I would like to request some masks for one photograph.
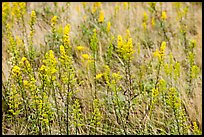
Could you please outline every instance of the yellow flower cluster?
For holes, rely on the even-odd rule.
[[[92,36],[90,46],[91,44],[91,50],[92,50],[95,55],[98,49],[98,43],[97,30],[95,29],[93,29],[93,35]]]
[[[167,16],[165,11],[162,11],[161,19],[163,20],[163,21],[167,19]]]
[[[107,24],[106,31],[109,32],[111,27],[111,23],[109,21]]]
[[[69,37],[70,29],[70,24],[67,24],[64,29],[64,33],[63,37],[64,45],[66,50],[70,48],[70,41]]]
[[[92,13],[95,13],[97,9],[101,7],[101,2],[95,2],[92,7]]]
[[[20,11],[22,15],[24,15],[26,11],[26,3],[24,2],[19,2]]]
[[[98,73],[100,74],[97,74],[95,78],[96,80],[100,79],[103,75],[103,73]]]
[[[71,60],[70,59],[67,55],[65,51],[65,49],[63,45],[61,45],[60,48],[60,53],[61,55],[59,59],[61,63],[62,64],[67,65],[65,66],[69,65]]]
[[[181,109],[180,108],[181,104],[181,100],[178,95],[178,91],[173,87],[169,88],[170,93],[169,91],[169,98],[168,102],[171,107],[175,110]]]
[[[90,58],[91,57],[87,54],[82,54],[82,58],[86,60],[89,60]]]
[[[13,116],[17,116],[21,111],[20,109],[19,111],[19,107],[22,103],[22,100],[21,102],[19,91],[18,93],[16,85],[12,84],[11,87],[11,91],[8,93],[9,97],[8,95],[8,100],[9,110],[8,110]]]
[[[147,13],[145,11],[143,14],[143,22],[147,22],[148,18]]]
[[[123,5],[124,9],[127,9],[129,5],[129,3],[127,2],[123,2]]]
[[[147,23],[148,17],[146,12],[144,12],[143,15],[143,21],[142,25],[145,31],[147,28]]]
[[[44,65],[42,65],[39,70],[43,72],[47,70],[46,66]]]
[[[124,60],[128,60],[131,59],[129,60],[133,59],[133,55],[135,51],[133,48],[132,39],[133,38],[128,38],[128,39],[127,43],[123,42],[122,38],[119,34],[118,38],[117,43],[118,41],[118,50],[123,58]]]
[[[115,83],[120,80],[121,78],[122,80],[122,74],[121,76],[119,71],[118,73],[112,73],[112,79],[114,79],[110,82],[113,84],[117,84]]]
[[[57,22],[57,16],[54,16],[51,20],[51,26],[55,26]]]
[[[19,19],[25,14],[26,10],[26,3],[24,2],[14,2],[12,6],[12,16],[17,18],[18,19]]]
[[[118,42],[118,47],[119,49],[122,48],[123,44],[122,36],[120,35],[118,35],[117,44]]]
[[[81,51],[85,50],[85,47],[84,46],[78,46],[75,48],[79,51]]]
[[[56,73],[57,72],[56,68],[57,62],[55,58],[54,53],[51,49],[47,54],[46,52],[45,58],[46,59],[42,61],[46,64],[47,69],[47,73],[48,75],[52,75]]]
[[[176,62],[174,66],[174,74],[175,74],[174,78],[177,79],[179,76],[180,78],[180,63],[178,62]]]
[[[105,67],[105,72],[103,74],[106,82],[109,87],[110,83],[110,69],[108,65],[105,65],[104,69]]]
[[[196,78],[197,77],[199,72],[199,68],[195,65],[193,65],[191,69],[191,76],[192,78]]]
[[[142,25],[145,31],[147,28],[147,26],[145,22],[143,22]]]
[[[16,66],[14,66],[12,70],[12,74],[15,76],[17,76],[21,74],[21,70],[20,67]]]
[[[5,23],[6,23],[7,19],[8,19],[10,11],[10,6],[9,2],[3,2],[2,5],[2,22]]]
[[[192,39],[191,41],[190,39],[190,47],[191,49],[195,48],[197,43],[196,44],[196,40]]]
[[[153,16],[151,22],[153,28],[155,25],[155,18]]]
[[[161,45],[160,50],[156,49],[156,51],[152,54],[156,57],[158,57],[159,61],[163,61],[166,47],[166,42],[163,41]]]
[[[23,42],[23,40],[17,36],[16,37],[16,42],[17,46],[22,46]]]
[[[160,48],[160,52],[161,56],[164,56],[166,47],[166,42],[163,41]]]
[[[23,83],[24,87],[28,87],[29,83],[27,80],[23,80]]]
[[[37,12],[33,11],[31,13],[31,18],[30,25],[33,25],[36,21],[36,13]]]
[[[20,62],[19,64],[20,66],[21,67],[26,69],[26,71],[31,72],[31,66],[27,58],[25,57],[23,57]]]
[[[199,129],[196,122],[193,122],[193,133],[196,135],[201,135],[202,133]]]
[[[16,15],[17,19],[18,19],[20,15],[20,12],[18,6],[18,2],[14,2],[12,5],[12,9],[11,7],[12,11],[11,12],[13,17],[15,17]]]
[[[98,127],[101,123],[102,117],[101,113],[99,109],[99,104],[100,106],[99,101],[98,99],[94,99],[93,102],[94,111],[92,112],[93,116],[93,119],[91,121],[91,125],[93,126],[97,126],[98,124]]]
[[[83,123],[83,119],[81,109],[81,105],[80,107],[79,101],[77,98],[74,102],[73,107],[73,123],[75,127],[79,127],[85,125]]]
[[[152,90],[152,97],[154,97],[154,98],[158,96],[159,94],[158,88],[155,89],[154,87]]]
[[[31,18],[29,23],[30,25],[30,45],[33,45],[33,37],[35,32],[34,25],[36,21],[36,15],[35,11],[32,11],[31,14]]]
[[[98,21],[99,23],[103,23],[104,21],[104,11],[100,11]]]

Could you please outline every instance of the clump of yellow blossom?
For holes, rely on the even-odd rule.
[[[71,29],[70,24],[67,24],[64,29],[64,33],[63,38],[64,44],[66,51],[70,46],[70,41],[69,37],[70,29],[70,27]]]
[[[104,21],[104,11],[100,11],[98,21],[99,23],[103,23]]]
[[[95,13],[97,9],[101,7],[101,2],[95,2],[92,7],[92,13]]]
[[[20,75],[21,74],[21,70],[20,67],[16,66],[14,66],[12,70],[13,75]]]
[[[159,61],[162,61],[164,58],[165,51],[166,47],[166,43],[164,40],[161,45],[160,50],[156,49],[156,51],[152,54],[156,57],[158,57]]]
[[[162,11],[161,19],[163,20],[163,21],[167,19],[167,16],[165,11]]]
[[[54,16],[51,20],[51,26],[52,26],[56,25],[57,21],[57,16]]]
[[[100,79],[103,75],[103,73],[100,73],[96,75],[96,80]]]
[[[90,58],[91,57],[87,54],[82,54],[82,58],[86,60],[89,60]]]
[[[85,47],[84,46],[78,46],[75,48],[79,51],[81,51],[85,50]]]
[[[111,23],[109,21],[107,24],[106,31],[109,32],[111,27]]]

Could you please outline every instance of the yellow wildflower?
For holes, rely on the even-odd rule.
[[[101,6],[101,2],[95,2],[92,7],[92,13],[95,13],[98,7],[99,9]]]
[[[117,39],[118,47],[119,49],[123,47],[123,43],[122,36],[120,35],[118,35],[118,41]]]
[[[58,71],[54,68],[50,68],[52,69],[50,70],[51,74],[53,74],[57,72]]]
[[[202,132],[200,131],[196,122],[193,122],[193,133],[196,135],[202,134]]]
[[[152,90],[152,95],[153,97],[157,97],[159,94],[158,88],[155,89],[154,87]]]
[[[24,56],[21,61],[23,62],[27,60],[26,56],[25,58]]]
[[[194,48],[196,47],[196,40],[192,39],[191,41],[190,39],[190,44],[191,46],[189,47]]]
[[[60,45],[60,54],[64,55],[65,53],[64,46],[62,45]]]
[[[159,61],[163,60],[164,54],[165,54],[166,42],[163,41],[161,45],[160,50],[156,49],[156,51],[152,54],[156,57],[158,57]]]
[[[147,22],[148,18],[147,13],[145,11],[143,14],[143,22]]]
[[[99,23],[103,23],[104,21],[104,11],[100,11],[98,21]]]
[[[116,80],[118,80],[122,78],[122,75],[121,77],[120,72],[116,73],[112,73],[112,78]]]
[[[26,3],[24,2],[19,2],[19,5],[20,9],[19,9],[22,15],[24,15],[26,11]]]
[[[51,20],[51,25],[54,26],[57,22],[57,16],[54,16]]]
[[[196,78],[197,77],[199,72],[199,68],[195,65],[193,65],[191,69],[191,76],[192,78]]]
[[[69,24],[65,26],[64,31],[64,37],[63,35],[64,44],[66,45],[65,49],[68,45],[69,48],[70,42],[69,38],[70,28],[70,24]]]
[[[42,65],[39,70],[42,71],[46,70],[46,66],[44,65]]]
[[[17,75],[21,73],[20,69],[21,71],[20,67],[16,66],[14,66],[12,70],[12,73],[15,75]]]
[[[2,5],[2,22],[5,23],[6,23],[7,18],[8,20],[9,15],[10,11],[9,13],[10,9],[9,2],[3,2]]]
[[[96,6],[97,7],[101,7],[101,2],[97,2],[93,4]]]
[[[146,30],[147,26],[145,22],[143,22],[142,25],[144,29],[145,30]]]
[[[78,46],[76,48],[78,51],[82,51],[86,48],[83,46]]]
[[[155,25],[155,18],[153,17],[151,21],[152,27],[156,26]]]
[[[100,79],[103,75],[104,74],[100,73],[96,75],[96,80]]]
[[[166,12],[164,11],[163,10],[161,17],[162,20],[166,20],[167,18]]]
[[[16,37],[16,44],[20,46],[23,44],[22,38],[21,40],[17,35]]]
[[[160,53],[158,49],[156,49],[156,51],[152,54],[156,57],[159,57],[160,55]]]
[[[33,25],[36,21],[36,13],[37,12],[33,11],[31,13],[31,19],[30,24]]]
[[[89,60],[90,58],[91,57],[87,54],[82,54],[82,56],[85,60]]]
[[[33,10],[31,13],[31,17],[35,19],[36,17],[36,12]]]
[[[23,80],[23,84],[25,88],[26,87],[29,85],[29,82],[26,80]]]
[[[161,56],[164,56],[166,46],[166,42],[164,41],[163,41],[160,48],[160,52]]]
[[[128,2],[123,2],[124,9],[126,9],[128,6]]]
[[[109,22],[108,21],[106,31],[109,32],[110,31],[111,23]]]

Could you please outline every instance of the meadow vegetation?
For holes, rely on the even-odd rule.
[[[53,134],[66,135],[76,134],[101,135],[112,134],[116,135],[123,134],[149,135],[153,134],[166,135],[191,135],[202,134],[202,15],[202,4],[193,2],[179,3],[150,2],[146,3],[124,2],[109,3],[97,2],[66,3],[56,2],[45,3],[3,2],[2,7],[2,127],[2,134],[10,134],[49,135]]]

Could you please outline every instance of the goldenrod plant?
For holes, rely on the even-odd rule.
[[[198,2],[147,2],[140,2],[136,3],[128,2],[79,2],[75,3],[71,2],[41,2],[37,3],[29,2],[2,2],[2,135],[13,135],[202,135],[202,60],[201,56],[202,46],[202,5]]]

